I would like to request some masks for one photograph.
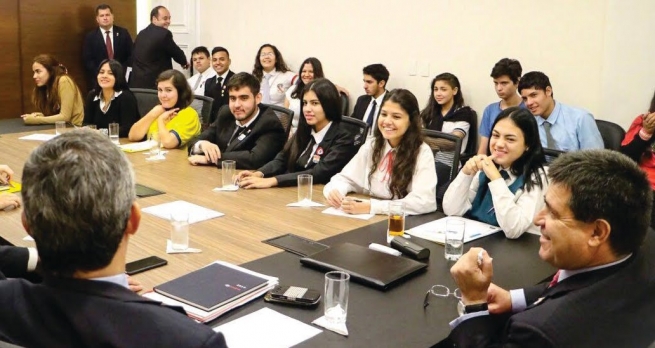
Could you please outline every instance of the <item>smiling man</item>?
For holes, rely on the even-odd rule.
[[[545,197],[545,207],[535,218],[535,224],[541,227],[539,257],[559,269],[551,281],[523,289],[507,291],[491,283],[493,274],[492,258],[481,248],[472,248],[452,267],[451,273],[463,295],[459,306],[461,316],[452,322],[451,340],[460,347],[645,347],[655,340],[655,268],[655,242],[653,232],[648,229],[653,198],[649,183],[644,173],[627,157],[611,150],[586,150],[564,154],[553,162],[548,173],[550,185]],[[478,255],[482,255],[482,262],[478,263]],[[512,257],[506,254],[495,257]]]
[[[227,84],[227,88],[229,95],[229,107],[224,107],[219,110],[217,120],[196,139],[189,143],[189,162],[194,165],[215,164],[220,168],[222,160],[235,160],[237,169],[257,169],[273,159],[283,147],[286,139],[286,134],[280,121],[273,110],[260,104],[262,97],[260,91],[260,83],[253,75],[243,72],[234,75]]]
[[[210,117],[210,123],[214,122],[217,116],[218,111],[223,105],[227,105],[229,102],[229,94],[227,91],[227,86],[231,77],[235,75],[230,69],[231,62],[228,50],[221,46],[212,48],[211,57],[211,62],[215,75],[206,81],[204,95],[214,99],[212,106]]]

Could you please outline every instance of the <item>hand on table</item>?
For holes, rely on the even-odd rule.
[[[365,199],[365,200],[360,199],[356,199],[352,197],[344,197],[341,203],[341,210],[349,214],[370,214],[371,204],[370,200]]]

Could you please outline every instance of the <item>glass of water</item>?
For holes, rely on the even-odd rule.
[[[177,211],[172,213],[170,221],[171,225],[171,242],[173,250],[184,250],[188,249],[189,245],[189,216],[188,212],[184,211]]]
[[[111,142],[117,145],[120,145],[119,138],[119,124],[117,123],[109,123],[108,127],[109,133],[109,135]]]
[[[348,273],[339,271],[333,271],[325,274],[325,281],[324,316],[329,323],[336,324],[341,324],[346,322],[348,306],[349,290],[349,282],[350,276]]]
[[[445,259],[452,261],[456,261],[462,256],[463,252],[464,243],[465,227],[465,221],[458,219],[451,218],[446,221],[445,246]]]
[[[150,151],[150,157],[153,158],[158,158],[160,154],[160,142],[159,135],[157,131],[154,131],[149,133],[148,141],[149,140],[151,146]]]

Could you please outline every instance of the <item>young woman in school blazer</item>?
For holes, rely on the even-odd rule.
[[[132,125],[138,121],[140,117],[135,96],[128,88],[121,63],[116,60],[103,60],[97,70],[97,77],[94,89],[88,95],[85,103],[84,120],[83,125],[96,125],[97,129],[104,128],[108,128],[109,123],[119,123],[119,137],[127,137]]]
[[[544,194],[547,187],[546,171],[544,167],[546,162],[539,136],[536,120],[528,110],[517,107],[511,107],[502,111],[494,122],[487,155],[476,155],[468,161],[446,191],[443,201],[444,212],[448,215],[466,216],[470,218],[501,227],[507,238],[517,238],[526,231],[539,234],[539,228],[533,224],[533,218],[544,206]]]
[[[388,202],[392,200],[404,201],[407,214],[421,214],[436,211],[436,200],[435,193],[437,181],[432,151],[428,145],[424,143],[421,131],[422,126],[417,99],[412,93],[404,89],[395,89],[387,94],[381,106],[381,110],[373,138],[369,139],[339,174],[335,175],[325,187],[323,193],[330,205],[351,214],[360,214],[365,213],[384,214],[388,213]],[[346,196],[348,192],[363,193],[373,197],[369,199],[356,199]]]
[[[299,120],[297,131],[273,160],[255,171],[241,171],[238,177],[240,186],[247,189],[254,188],[267,188],[277,186],[296,186],[298,174],[312,174],[314,183],[323,184],[329,181],[331,177],[340,171],[356,153],[361,143],[357,144],[354,140],[354,136],[343,127],[341,121],[341,103],[339,94],[334,84],[326,79],[321,78],[310,81],[300,93],[302,101],[301,111],[303,116]]]
[[[45,124],[53,124],[58,121],[63,121],[78,126],[82,126],[84,115],[84,109],[83,100],[79,88],[74,81],[68,74],[66,67],[58,62],[53,56],[46,54],[42,54],[35,57],[32,64],[33,78],[36,84],[32,94],[32,101],[38,111],[33,113],[21,115],[26,125]]]
[[[160,103],[151,110],[131,127],[128,137],[130,141],[143,141],[150,133],[157,132],[163,148],[172,149],[183,147],[191,139],[200,134],[201,128],[198,114],[191,106],[194,95],[183,74],[176,70],[170,69],[161,73],[157,79],[158,96]]]

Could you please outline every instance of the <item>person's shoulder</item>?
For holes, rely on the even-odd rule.
[[[187,116],[196,116],[197,118],[198,114],[197,111],[191,106],[187,106],[187,107],[179,111],[178,110],[178,115]]]
[[[490,114],[495,112],[499,112],[501,111],[500,106],[500,101],[499,101],[488,104],[487,106],[486,106],[483,112],[485,115]]]

